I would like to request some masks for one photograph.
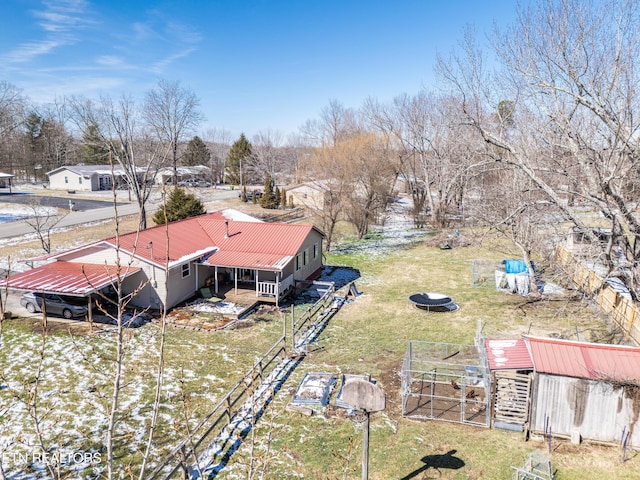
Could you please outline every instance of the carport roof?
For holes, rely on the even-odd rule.
[[[2,286],[18,290],[39,291],[78,296],[84,296],[101,289],[114,282],[117,277],[117,267],[108,265],[65,262],[53,262],[34,269],[13,275],[0,282]],[[121,280],[138,272],[141,268],[135,267],[122,267],[120,274]]]

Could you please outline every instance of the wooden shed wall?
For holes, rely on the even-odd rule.
[[[578,432],[583,440],[599,441],[609,443],[620,443],[622,435],[631,430],[630,445],[640,446],[640,421],[634,413],[634,401],[636,413],[640,407],[640,399],[637,393],[634,400],[623,388],[604,381],[591,380],[543,374],[539,373],[535,375],[531,413],[530,430],[535,433],[545,434],[545,428],[549,428],[552,435],[569,437]]]

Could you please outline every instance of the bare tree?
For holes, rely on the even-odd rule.
[[[264,178],[267,174],[277,183],[282,183],[277,180],[283,168],[283,136],[279,131],[266,130],[260,132],[254,136],[251,144],[252,146],[251,166],[256,173]]]
[[[211,154],[209,166],[211,171],[211,178],[214,185],[224,182],[224,167],[231,143],[231,133],[226,129],[208,129],[203,136],[203,138]]]
[[[139,124],[139,113],[132,99],[125,96],[116,101],[110,97],[102,97],[98,105],[84,99],[73,99],[71,104],[74,114],[74,119],[82,129],[93,128],[97,139],[109,153],[109,161],[112,167],[112,179],[115,187],[120,173],[115,171],[114,167],[118,165],[122,170],[129,193],[133,195],[138,204],[141,230],[147,227],[146,205],[151,193],[149,182],[155,177],[157,171],[160,166],[158,150],[159,146],[146,136]]]
[[[362,239],[372,223],[384,223],[384,217],[388,203],[391,197],[398,171],[398,165],[395,161],[395,153],[383,137],[373,134],[355,136],[339,143],[341,155],[345,170],[348,175],[348,190],[346,191],[345,212],[347,218],[356,229],[358,239]]]
[[[51,234],[54,228],[65,218],[67,214],[60,215],[58,212],[53,212],[38,205],[32,204],[29,206],[33,213],[30,217],[24,220],[34,231],[43,249],[47,254],[51,252]],[[70,200],[70,211],[72,202]]]
[[[26,99],[22,94],[21,90],[6,81],[0,81],[0,137],[5,137],[21,125],[24,120],[26,105]]]
[[[167,145],[174,173],[173,178],[173,185],[177,184],[178,146],[190,136],[203,120],[203,116],[199,109],[199,99],[193,92],[181,86],[179,82],[175,81],[160,80],[156,89],[152,89],[148,92],[144,103],[143,114],[145,120],[155,134],[158,141]]]
[[[635,263],[640,256],[640,247],[636,240],[640,232],[640,224],[636,215],[628,179],[637,173],[638,129],[638,99],[636,86],[640,81],[637,68],[640,10],[636,1],[581,2],[575,0],[543,1],[527,9],[520,9],[517,23],[503,34],[497,31],[495,48],[503,64],[502,77],[489,76],[483,66],[483,55],[469,34],[464,40],[462,55],[454,54],[448,62],[441,60],[438,69],[465,98],[464,109],[469,124],[478,131],[487,145],[486,153],[498,161],[518,167],[565,217],[589,235],[590,229],[568,204],[566,198],[580,198],[595,206],[610,222],[612,232],[621,232],[620,240],[630,261]],[[520,127],[505,135],[505,119],[495,113],[506,98],[513,103],[513,112],[526,112],[529,121],[526,129]],[[638,271],[614,272],[624,277],[634,296],[639,299]],[[608,254],[609,269],[614,271],[616,263],[610,248]],[[583,180],[576,182],[570,176]]]

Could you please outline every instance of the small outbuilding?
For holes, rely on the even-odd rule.
[[[527,344],[534,367],[531,401],[530,432],[544,435],[570,438],[575,443],[584,440],[640,446],[640,348],[618,345],[601,344],[525,336],[524,340]]]

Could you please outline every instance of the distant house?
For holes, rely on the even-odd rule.
[[[107,165],[77,165],[75,166],[63,166],[46,173],[49,178],[49,188],[56,190],[91,191],[108,190],[112,189],[115,183],[115,187],[126,186],[127,182],[124,170],[120,165],[115,166]],[[144,169],[139,169],[138,176],[138,181],[143,181],[144,173]]]
[[[287,194],[287,202],[290,204],[291,200],[296,207],[303,207],[315,210],[322,210],[326,204],[326,197],[329,190],[329,187],[322,184],[312,183],[306,183],[304,184],[297,185],[286,190]]]
[[[186,184],[193,182],[195,186],[200,182],[210,183],[211,175],[211,168],[203,165],[197,166],[178,166],[176,169],[176,173],[178,184],[182,182]],[[165,167],[158,171],[155,178],[155,183],[161,185],[173,183],[174,169],[171,167]]]
[[[106,239],[47,256],[46,264],[8,278],[6,284],[9,288],[79,296],[89,296],[98,291],[107,291],[118,276],[121,280],[124,293],[134,295],[130,304],[134,306],[169,309],[194,296],[205,285],[217,292],[224,283],[237,290],[240,285],[254,289],[257,297],[271,297],[278,301],[294,290],[296,283],[312,279],[320,273],[322,266],[322,249],[323,233],[312,225],[286,224],[236,220],[237,216],[224,211],[203,215],[161,226]]]
[[[14,177],[14,175],[0,172],[0,188],[9,188],[11,194],[12,180]]]

